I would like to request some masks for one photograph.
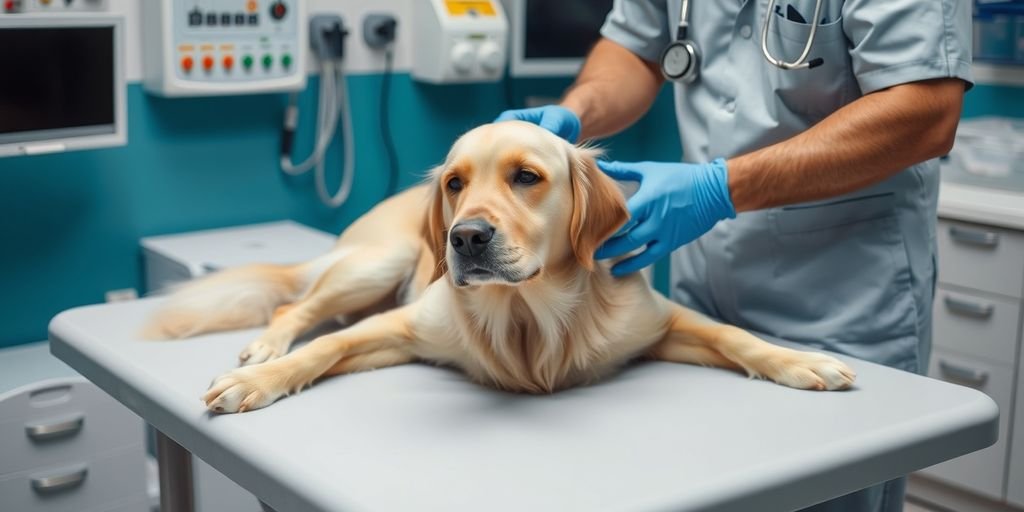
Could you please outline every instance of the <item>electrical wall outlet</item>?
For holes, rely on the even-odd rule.
[[[138,299],[138,292],[133,288],[128,288],[124,289],[120,289],[110,290],[105,293],[105,301],[108,303],[132,301]]]
[[[363,23],[362,32],[365,43],[371,48],[378,49],[383,48],[394,42],[396,36],[397,20],[395,16],[389,13],[369,13],[363,19]]]

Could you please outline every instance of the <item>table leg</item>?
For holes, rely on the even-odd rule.
[[[160,512],[194,512],[194,503],[191,454],[180,445],[156,429],[156,449],[159,473],[160,491]]]

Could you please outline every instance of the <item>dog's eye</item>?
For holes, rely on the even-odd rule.
[[[460,178],[454,177],[448,181],[446,185],[449,191],[456,192],[463,190],[463,184]]]
[[[531,185],[535,183],[539,180],[539,176],[535,173],[528,171],[524,169],[519,169],[514,178],[515,182],[520,184]]]

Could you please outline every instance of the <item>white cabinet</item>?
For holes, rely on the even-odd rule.
[[[145,512],[150,508],[146,478],[146,455],[143,422],[123,406],[50,355],[46,343],[0,350],[0,510],[24,512],[87,512],[111,510]]]
[[[1016,385],[1024,376],[1024,361],[1019,360],[1022,313],[1024,306],[1024,232],[985,225],[940,219],[937,228],[938,264],[938,283],[933,310],[933,351],[928,376],[982,390],[996,401],[1000,410],[1000,439],[989,448],[925,469],[919,474],[934,481],[986,499],[990,503],[1008,503],[1024,507],[1024,393],[1019,392]],[[913,483],[909,492],[915,494]]]
[[[1009,458],[1006,500],[1017,507],[1024,507],[1024,392],[1021,392],[1018,385],[1015,401],[1015,416],[1011,433],[1012,446]],[[1024,357],[1018,362],[1017,371],[1018,380],[1024,378]]]

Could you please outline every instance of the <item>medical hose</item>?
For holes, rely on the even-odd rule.
[[[397,188],[399,179],[399,163],[390,125],[389,112],[391,78],[393,71],[393,47],[389,44],[385,52],[385,68],[380,90],[380,120],[381,134],[389,164],[389,175],[385,195],[390,196],[394,194]]]
[[[314,147],[310,155],[299,164],[293,164],[290,155],[298,122],[298,94],[293,92],[289,97],[289,103],[285,113],[281,144],[281,168],[286,174],[297,176],[314,169],[317,193],[322,203],[330,208],[338,208],[347,200],[351,191],[354,172],[354,143],[352,130],[351,111],[349,107],[347,87],[343,68],[330,59],[320,59],[320,82]],[[327,191],[325,163],[327,151],[334,137],[337,127],[339,112],[342,123],[343,149],[344,159],[341,180],[337,191],[332,195]]]

